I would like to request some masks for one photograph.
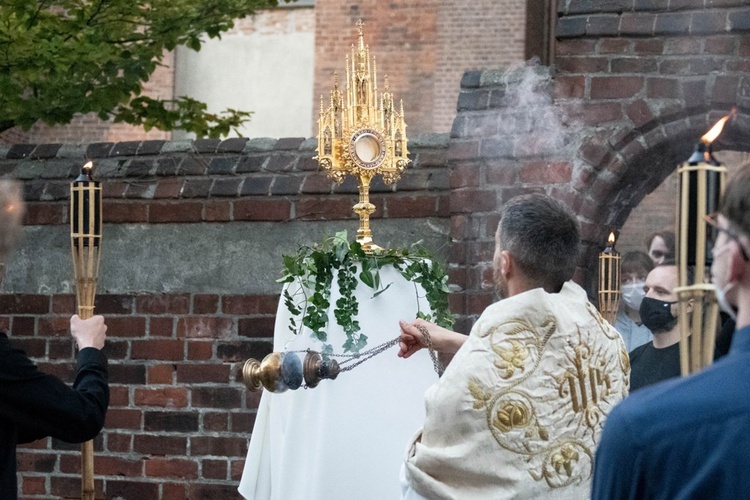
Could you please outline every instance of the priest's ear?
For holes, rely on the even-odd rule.
[[[500,254],[500,268],[499,270],[503,278],[507,280],[511,274],[514,274],[518,271],[517,262],[514,256],[510,252],[506,250],[502,250]]]

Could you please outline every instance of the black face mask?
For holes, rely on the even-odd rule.
[[[654,334],[666,332],[672,329],[677,322],[677,318],[672,315],[670,306],[677,302],[667,302],[655,299],[649,297],[645,297],[642,302],[639,311],[641,319],[644,325]]]

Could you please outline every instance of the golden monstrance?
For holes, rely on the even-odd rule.
[[[318,126],[318,146],[316,159],[331,179],[340,184],[348,174],[358,178],[359,192],[359,202],[352,208],[359,216],[360,221],[356,239],[366,252],[378,248],[373,242],[369,218],[376,208],[369,200],[370,181],[377,175],[381,175],[385,184],[389,185],[397,181],[409,162],[402,100],[396,111],[386,75],[384,84],[384,90],[378,97],[377,76],[375,58],[370,59],[369,48],[364,42],[363,23],[360,19],[357,23],[358,31],[358,45],[352,47],[351,58],[346,57],[346,73],[347,89],[343,92],[338,88],[338,76],[334,74],[334,83],[328,107],[324,109],[323,97],[321,96]]]

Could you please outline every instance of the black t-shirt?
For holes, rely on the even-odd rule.
[[[632,350],[629,355],[631,367],[630,388],[631,393],[636,390],[670,378],[681,376],[680,361],[679,342],[669,347],[658,349],[653,346],[653,340]]]
[[[722,312],[720,316],[721,318],[722,326],[716,338],[716,350],[718,353],[718,358],[728,354],[731,344],[736,325],[735,321],[730,318],[729,316]]]

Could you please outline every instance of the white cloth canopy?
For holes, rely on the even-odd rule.
[[[424,391],[438,379],[426,349],[405,360],[397,356],[398,347],[394,346],[350,371],[340,373],[336,380],[324,380],[314,389],[300,389],[277,394],[266,392],[262,394],[239,489],[244,498],[254,500],[379,500],[400,498],[399,471],[408,440],[424,421]],[[373,298],[373,290],[359,282],[356,294],[359,304],[358,318],[362,332],[369,337],[364,351],[395,338],[399,335],[398,319],[413,320],[419,310],[428,311],[429,307],[421,287],[404,279],[394,268],[381,269],[381,280],[384,286],[392,283],[387,291]],[[289,331],[290,314],[284,304],[283,295],[278,308],[274,337],[274,351],[314,349],[319,351],[321,346],[306,327],[300,336]],[[332,306],[329,315],[328,340],[336,353],[343,353],[344,333],[336,323]],[[335,274],[330,303],[335,304],[339,296]]]

